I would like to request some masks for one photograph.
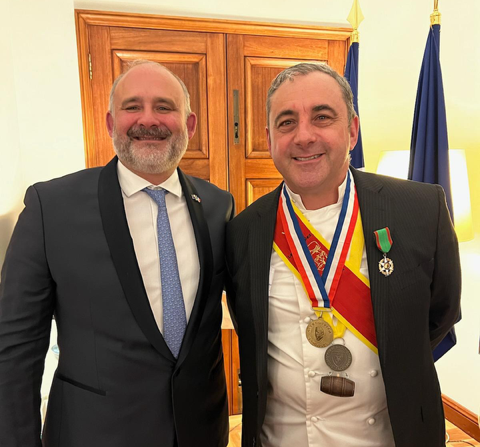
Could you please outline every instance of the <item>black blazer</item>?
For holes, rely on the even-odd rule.
[[[386,390],[388,406],[396,447],[444,447],[444,418],[439,385],[432,357],[432,351],[458,319],[461,281],[457,239],[446,208],[443,190],[439,186],[399,180],[352,170],[357,190],[366,246],[372,299],[380,361]],[[244,408],[242,446],[251,447],[260,445],[259,434],[264,420],[267,395],[268,297],[268,281],[276,214],[281,187],[259,199],[227,225],[227,264],[229,275],[227,294],[239,337]],[[389,226],[394,244],[388,256],[394,261],[395,270],[390,277],[385,277],[379,272],[378,263],[383,256],[375,245],[374,231]]]
[[[173,447],[175,442],[180,447],[225,447],[228,442],[228,422],[227,399],[221,342],[221,295],[224,282],[224,243],[225,225],[233,216],[233,200],[230,194],[205,181],[184,175],[179,169],[179,175],[194,229],[200,264],[199,286],[181,350],[177,362],[172,356],[155,322],[143,284],[127,222],[114,158],[106,167],[90,169],[30,187],[25,198],[26,207],[19,218],[4,262],[0,292],[0,446],[5,447],[40,447],[39,393],[52,316],[56,319],[60,357],[50,395],[43,440],[44,447]],[[201,197],[201,203],[192,200],[192,193]]]

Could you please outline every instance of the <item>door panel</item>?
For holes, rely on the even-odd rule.
[[[312,61],[325,62],[343,74],[347,49],[345,40],[305,39],[294,39],[286,37],[268,37],[260,36],[228,35],[227,37],[229,142],[230,190],[235,198],[238,212],[261,195],[260,191],[267,193],[279,184],[281,177],[275,168],[268,151],[265,128],[266,124],[265,107],[267,94],[271,81],[283,69],[301,62]],[[233,108],[234,90],[238,95],[238,111]]]
[[[254,179],[247,180],[247,206],[249,205],[259,198],[275,189],[281,182],[281,179],[262,179],[258,180]]]
[[[242,401],[242,387],[240,367],[239,352],[238,337],[235,331],[231,331],[231,376],[231,393],[230,397],[231,405],[231,414],[237,414],[241,413],[243,408]]]
[[[130,62],[139,59],[151,60],[163,64],[183,80],[190,94],[192,111],[198,116],[197,129],[179,166],[187,173],[211,181],[226,190],[227,184],[225,86],[225,46],[223,34],[182,32],[159,30],[140,30],[124,28],[93,26],[90,29],[90,47],[92,63],[92,95],[95,99],[93,112],[95,125],[94,144],[91,152],[87,154],[87,166],[105,165],[114,155],[112,144],[105,127],[105,115],[108,108],[108,98],[111,85],[116,77],[127,69]],[[215,143],[215,151],[209,151],[209,144]]]
[[[186,32],[170,30],[158,30],[134,28],[111,27],[111,44],[114,49],[136,50],[141,49],[144,51],[159,52],[174,52],[183,53],[187,51],[193,53],[207,53],[207,46],[206,35],[199,36],[199,33]]]
[[[327,61],[328,57],[329,40],[317,40],[302,38],[268,37],[263,37],[244,35],[244,53],[249,56],[256,56],[277,59],[285,59],[290,58],[308,60],[306,59]]]
[[[103,166],[113,157],[114,153],[111,139],[108,134],[106,127],[106,116],[109,106],[109,92],[114,79],[113,70],[110,54],[110,28],[105,26],[97,26],[88,28],[89,37],[91,66],[90,83],[90,90],[92,98],[92,110],[90,114],[93,115],[93,126],[87,130],[86,135],[88,143],[86,157],[86,167]]]

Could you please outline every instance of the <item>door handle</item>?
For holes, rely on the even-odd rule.
[[[239,90],[234,89],[233,92],[233,128],[234,140],[234,144],[238,144],[240,143],[239,132]]]

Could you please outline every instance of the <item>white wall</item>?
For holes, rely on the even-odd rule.
[[[35,182],[56,177],[84,168],[80,94],[73,7],[73,0],[50,0],[46,2],[5,0],[5,13],[0,30],[0,46],[2,66],[0,73],[0,128],[3,139],[1,146],[2,162],[0,166],[0,266],[3,262],[4,253],[13,225],[22,206],[22,200],[26,187]]]
[[[23,196],[28,184],[57,177],[84,168],[83,136],[75,30],[72,0],[51,0],[47,2],[6,0],[5,11],[0,29],[0,58],[2,65],[0,72],[0,132],[2,136],[0,174],[0,266],[3,262],[4,255],[14,224],[23,206]],[[50,351],[47,357],[43,394],[48,391],[56,362]],[[55,328],[52,332],[52,340],[56,339]]]
[[[215,0],[179,0],[174,2],[167,0],[119,1],[113,0],[75,0],[75,8],[110,11],[133,12],[137,13],[214,18],[227,18],[235,20],[250,20],[264,22],[299,23],[334,26],[348,26],[346,19],[352,4],[352,0],[301,0],[293,4],[287,1],[269,0],[258,1],[254,0],[231,1]]]
[[[74,22],[74,8],[248,20],[338,25],[347,26],[346,18],[353,0],[299,0],[294,3],[275,0],[248,0],[227,2],[218,0],[148,0],[125,2],[106,0],[83,1],[53,0],[47,2],[6,0],[7,18],[0,28],[0,46],[2,65],[10,69],[0,71],[0,130],[4,140],[1,146],[0,185],[0,264],[26,186],[34,182],[65,174],[82,168],[84,164],[78,73]],[[460,2],[440,2],[442,17],[441,57],[446,100],[450,148],[465,148],[467,152],[476,240],[461,245],[464,277],[463,300],[463,320],[458,326],[458,346],[437,363],[443,392],[478,415],[480,395],[477,379],[480,375],[480,358],[478,351],[480,312],[478,269],[480,254],[480,175],[477,167],[480,163],[480,33],[476,21],[480,15],[480,1],[464,0]],[[409,149],[416,87],[433,4],[432,0],[404,0],[400,3],[381,0],[360,0],[365,19],[360,28],[361,42],[359,80],[361,118],[367,169],[375,171],[380,150]],[[55,362],[48,360],[49,375]]]
[[[21,168],[17,105],[15,86],[15,71],[13,67],[12,60],[11,22],[6,20],[0,30],[0,54],[2,62],[2,68],[0,72],[0,134],[3,140],[0,146],[0,192],[0,265],[2,262],[4,252],[19,211],[23,185],[23,178]],[[6,16],[10,15],[7,3]]]
[[[480,273],[480,242],[478,238],[472,242],[460,244],[463,281],[462,306],[462,320],[456,326],[458,345],[438,361],[436,365],[440,380],[442,392],[478,415],[480,414],[480,392],[478,384],[480,372],[479,338],[480,314],[479,309]]]

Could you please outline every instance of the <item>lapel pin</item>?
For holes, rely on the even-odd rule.
[[[394,265],[392,260],[386,256],[390,250],[392,246],[393,242],[389,228],[385,226],[385,228],[375,231],[374,232],[377,248],[383,253],[384,257],[379,262],[379,271],[386,277],[390,276],[394,270]]]
[[[191,197],[193,200],[199,203],[201,203],[201,200],[199,196],[195,194],[192,194]]]

